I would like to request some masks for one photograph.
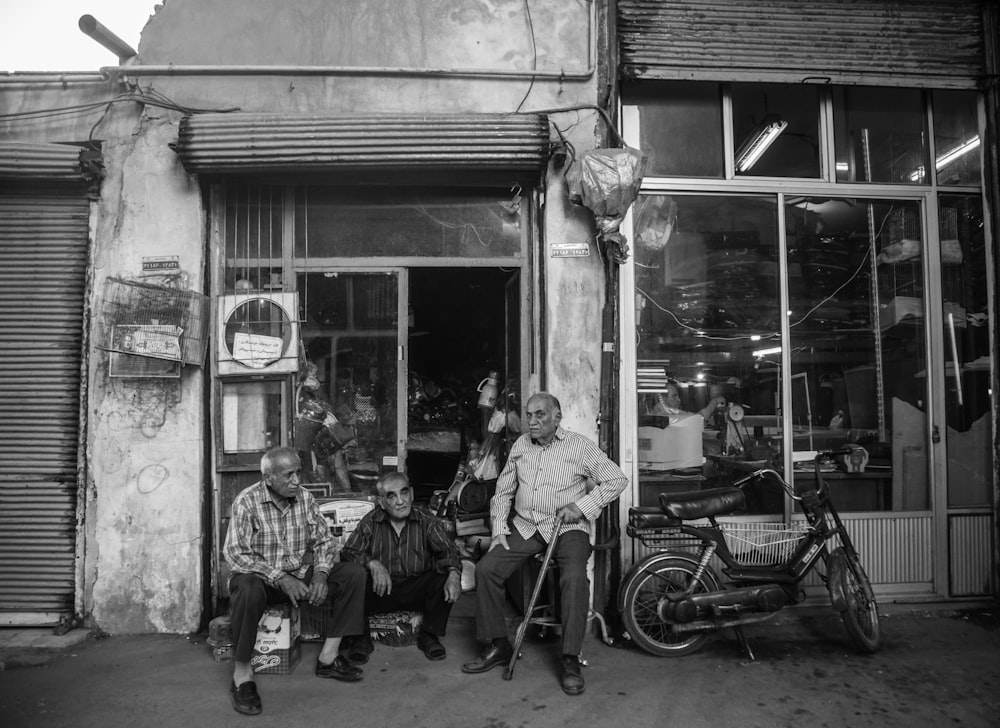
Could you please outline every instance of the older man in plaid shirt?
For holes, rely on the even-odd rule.
[[[262,480],[239,493],[233,502],[231,519],[224,547],[224,556],[232,570],[230,585],[230,622],[235,644],[234,655],[235,664],[231,698],[235,711],[245,714],[261,713],[261,702],[250,665],[258,622],[268,605],[306,601],[311,604],[329,606],[321,632],[325,640],[316,665],[316,676],[347,681],[361,680],[363,671],[338,654],[342,636],[363,634],[367,627],[364,610],[366,570],[358,564],[334,562],[334,543],[327,523],[311,494],[300,486],[302,467],[298,453],[293,448],[276,448],[266,452],[261,461]],[[312,551],[312,563],[306,563],[306,554]]]

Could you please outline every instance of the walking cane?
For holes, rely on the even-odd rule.
[[[512,679],[515,665],[519,655],[520,648],[523,642],[527,628],[532,618],[536,603],[545,580],[547,569],[554,551],[561,522],[557,517],[552,532],[530,600],[524,614],[524,618],[518,628],[510,661],[503,674],[505,680]]]

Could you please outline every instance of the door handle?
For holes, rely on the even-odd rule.
[[[939,426],[935,424],[932,429],[932,443],[937,444],[941,442],[941,438]]]

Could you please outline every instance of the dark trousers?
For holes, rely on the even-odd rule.
[[[451,609],[453,605],[445,600],[444,587],[448,574],[441,574],[434,572],[426,572],[416,577],[393,577],[391,593],[380,597],[373,591],[371,577],[367,579],[365,609],[367,615],[403,610],[423,612],[422,630],[437,636],[444,636]]]
[[[291,601],[284,592],[269,585],[258,575],[237,573],[232,575],[230,582],[230,623],[234,646],[234,659],[239,662],[249,662],[252,656],[259,621],[268,605],[287,604]],[[327,609],[318,610],[323,616],[320,635],[324,638],[363,634],[367,629],[364,608],[363,591],[367,572],[361,565],[352,563],[335,563],[328,577],[328,592],[324,605]],[[306,573],[305,583],[310,584],[312,573],[312,568]]]
[[[506,598],[505,581],[529,559],[546,550],[547,545],[538,532],[528,539],[522,538],[515,528],[508,538],[509,551],[497,545],[476,563],[476,630],[478,639],[485,640],[507,637],[507,628],[503,610]],[[560,536],[553,554],[553,561],[559,568],[559,580],[563,654],[577,655],[581,652],[589,612],[590,588],[586,568],[591,549],[589,535],[583,531],[569,531]]]

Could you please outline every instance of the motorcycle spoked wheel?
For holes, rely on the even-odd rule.
[[[881,645],[881,632],[877,604],[874,598],[869,599],[865,596],[872,593],[871,585],[859,559],[850,557],[844,549],[838,548],[831,554],[828,578],[836,582],[829,585],[831,589],[839,589],[844,596],[845,608],[840,611],[841,617],[852,644],[861,652],[869,654],[875,653]],[[833,560],[838,560],[839,564],[834,567]]]
[[[664,622],[658,615],[658,602],[666,593],[680,593],[685,591],[695,578],[698,563],[682,556],[658,555],[635,566],[625,585],[622,603],[623,619],[629,636],[645,651],[658,656],[683,656],[697,651],[709,639],[709,634],[704,632],[676,633],[669,622]],[[714,572],[706,569],[697,580],[692,593],[701,593],[721,590]]]

